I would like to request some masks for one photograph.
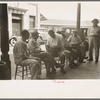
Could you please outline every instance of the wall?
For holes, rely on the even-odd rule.
[[[29,29],[29,16],[32,15],[30,16],[35,16],[35,19],[36,24],[35,22],[36,25],[40,23],[37,23],[40,21],[36,21],[37,20],[41,20],[37,18],[38,16],[37,10],[38,12],[37,7],[37,5],[26,3],[8,3],[8,22],[9,36],[10,38],[12,35],[12,14],[13,12],[17,14],[22,14],[22,29]],[[9,10],[9,6],[10,7],[14,8],[15,9],[20,11],[15,11],[12,10],[11,12],[11,8]],[[21,10],[23,11],[21,13],[20,9]]]

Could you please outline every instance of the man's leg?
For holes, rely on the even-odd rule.
[[[41,59],[39,57],[31,56],[30,54],[30,59],[34,59],[34,60],[38,61],[39,67],[40,65],[38,72],[38,76],[40,79],[41,73]]]
[[[55,65],[57,68],[63,66],[62,64],[57,63],[53,56],[49,53],[47,52],[41,52],[40,54],[42,58],[40,59],[44,59],[44,58],[48,59],[49,63],[50,64],[53,69]]]
[[[61,63],[63,66],[61,67],[61,71],[64,75],[66,72],[64,69],[65,61],[65,55],[64,51],[60,51],[58,54],[60,58],[61,62]]]
[[[93,43],[95,50],[95,61],[98,62],[99,56],[99,38],[98,37],[94,37],[93,42]]]
[[[89,59],[87,60],[92,61],[93,59],[93,37],[89,37]]]
[[[86,46],[81,46],[80,50],[81,48],[81,62],[84,63],[86,63],[82,60],[84,60],[86,54],[85,47]]]
[[[63,51],[66,57],[69,61],[69,66],[74,62],[73,53],[72,49],[71,51],[67,50],[65,50]]]
[[[31,59],[27,59],[22,61],[21,60],[20,65],[27,66],[29,66],[30,67],[31,79],[37,79],[38,75],[38,71],[40,68],[40,67],[37,60]]]
[[[47,52],[43,52],[39,53],[39,55],[42,61],[45,63],[46,69],[47,74],[45,75],[49,78],[53,78],[51,73],[50,68],[53,68],[54,66],[53,62],[51,63],[48,57],[49,55],[48,56]]]

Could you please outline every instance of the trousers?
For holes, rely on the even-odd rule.
[[[37,54],[35,54],[32,56],[39,57],[45,64],[47,72],[49,72],[51,67],[52,69],[55,65],[56,67],[56,61],[55,60],[50,53],[46,52],[41,52]]]
[[[18,64],[24,66],[29,66],[31,75],[31,79],[36,79],[40,73],[41,67],[40,69],[39,62],[37,60],[31,59],[26,59],[22,61]]]
[[[95,50],[95,59],[98,60],[99,56],[99,37],[89,37],[89,58],[92,59],[93,59],[93,46]]]
[[[57,50],[59,51],[55,50],[54,50],[50,51],[50,52],[53,57],[59,57],[61,61],[61,64],[65,64],[65,58],[69,59],[70,62],[71,58],[71,52],[67,50]]]

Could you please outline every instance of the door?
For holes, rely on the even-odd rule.
[[[21,26],[21,20],[19,20],[13,19],[12,22],[12,29],[13,35],[18,36],[20,36]]]

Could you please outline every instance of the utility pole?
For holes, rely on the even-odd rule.
[[[79,2],[77,5],[77,29],[79,36],[80,34],[80,25],[81,19],[80,21],[81,17],[81,4]]]

